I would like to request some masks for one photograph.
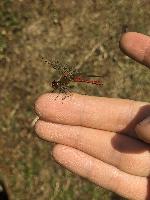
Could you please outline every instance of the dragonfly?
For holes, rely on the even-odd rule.
[[[75,69],[76,68],[67,64],[64,64],[60,62],[57,60],[48,60],[43,57],[41,57],[43,61],[51,67],[58,71],[60,75],[60,78],[57,80],[53,80],[51,83],[51,87],[52,85],[53,91],[51,92],[57,91],[60,93],[66,93],[64,94],[70,93],[70,89],[69,85],[71,82],[75,82],[82,83],[91,84],[99,86],[102,86],[103,84],[101,80],[90,79],[90,78],[97,77],[101,77],[103,76],[95,75],[89,75],[82,72],[79,72],[79,70]]]

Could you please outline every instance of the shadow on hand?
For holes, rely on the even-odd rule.
[[[150,150],[150,145],[144,142],[137,138],[135,131],[135,128],[138,123],[142,121],[149,116],[150,116],[150,105],[142,106],[140,110],[133,120],[129,123],[125,129],[120,132],[113,137],[111,141],[113,147],[119,151],[119,152],[130,153],[139,153]]]
[[[147,105],[142,107],[138,113],[132,121],[126,128],[119,133],[114,136],[111,141],[114,148],[118,150],[117,151],[131,154],[130,153],[134,154],[141,153],[145,151],[150,151],[150,145],[141,140],[137,138],[135,131],[135,128],[138,123],[142,121],[149,116],[150,116],[150,105]],[[150,200],[150,178],[147,178],[148,181],[147,186],[147,195],[145,199],[146,200]],[[114,193],[114,195],[111,200],[116,199],[114,200],[119,199],[118,195],[117,198]]]

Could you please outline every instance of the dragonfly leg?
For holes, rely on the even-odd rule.
[[[61,88],[59,88],[57,96],[56,95],[55,100],[59,97],[60,93],[64,94],[64,97],[62,97],[62,100],[66,99],[65,98],[70,96],[71,92],[68,88],[69,87],[61,86]],[[55,88],[52,92],[52,93],[56,91]],[[70,93],[68,96],[67,93]]]
[[[59,97],[60,93],[60,90],[59,92],[55,98],[55,100]]]
[[[66,86],[61,86],[61,88],[60,92],[64,94],[64,98],[63,96],[62,99],[63,101],[67,96],[68,98],[67,93],[70,92]]]
[[[55,90],[52,90],[51,93],[55,92]]]
[[[63,100],[68,97],[71,96],[71,92],[68,87],[63,87],[63,91],[65,94],[65,96],[61,99]]]
[[[55,99],[55,100],[59,97],[60,93],[65,93],[66,95],[66,89],[65,91],[66,87],[61,87],[60,89],[59,87],[59,91],[58,94]]]
[[[52,93],[56,92],[56,89],[54,89],[50,92]],[[60,93],[60,91],[57,96],[56,95],[55,100],[57,99]]]

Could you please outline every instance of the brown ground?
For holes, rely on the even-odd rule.
[[[118,43],[122,30],[122,26],[127,24],[129,31],[135,31],[150,35],[150,26],[149,22],[150,16],[150,3],[140,5],[140,1],[134,0],[135,4],[131,5],[131,0],[119,0],[115,1],[107,0],[42,0],[15,0],[1,0],[0,4],[0,108],[1,112],[0,121],[0,176],[5,182],[8,188],[10,194],[11,200],[26,200],[30,199],[43,200],[53,200],[57,199],[72,200],[98,200],[122,199],[109,192],[99,188],[92,184],[65,170],[54,162],[49,153],[52,146],[46,142],[42,141],[35,136],[32,124],[35,117],[34,108],[34,100],[41,94],[45,92],[51,91],[49,84],[50,80],[57,77],[55,71],[41,62],[40,56],[47,58],[56,58],[72,65],[80,65],[82,70],[86,72],[103,75],[102,79],[104,84],[103,88],[91,87],[86,88],[81,85],[75,88],[76,92],[86,93],[90,95],[125,98],[144,101],[150,101],[150,95],[149,89],[150,79],[150,74],[148,70],[125,56],[119,50]],[[92,53],[93,47],[96,50]],[[91,56],[86,59],[90,53]]]

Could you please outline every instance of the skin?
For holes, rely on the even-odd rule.
[[[100,97],[95,97],[73,94],[62,102],[61,97],[55,100],[56,94],[44,94],[35,102],[35,109],[40,119],[36,122],[35,127],[36,132],[39,137],[50,142],[56,143],[52,153],[55,160],[62,165],[71,171],[83,177],[84,177],[98,185],[114,192],[128,199],[141,200],[146,200],[150,199],[150,104],[146,102],[140,102],[129,100]],[[139,62],[148,67],[150,67],[150,37],[137,33],[130,32],[124,34],[120,41],[120,47],[124,53]]]

